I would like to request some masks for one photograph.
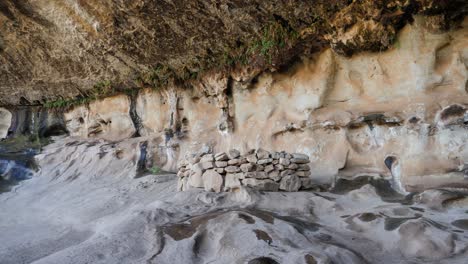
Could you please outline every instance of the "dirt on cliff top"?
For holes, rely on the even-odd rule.
[[[290,1],[240,1],[232,0],[208,1],[154,1],[150,0],[122,1],[115,0],[27,1],[4,0],[0,4],[0,105],[18,105],[41,104],[47,101],[78,96],[86,96],[110,82],[115,90],[146,86],[166,86],[171,82],[198,78],[210,70],[231,70],[235,68],[252,68],[256,72],[267,69],[275,70],[289,64],[300,56],[315,52],[329,46],[337,53],[348,56],[363,51],[378,51],[386,49],[395,41],[397,31],[412,20],[412,15],[419,14],[430,16],[429,30],[442,31],[454,26],[465,16],[468,6],[466,1],[401,0],[359,1],[342,0]]]

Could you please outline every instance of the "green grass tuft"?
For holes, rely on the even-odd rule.
[[[149,167],[149,172],[152,174],[156,175],[161,173],[162,172],[161,168],[157,167],[158,166],[154,166],[150,168]]]

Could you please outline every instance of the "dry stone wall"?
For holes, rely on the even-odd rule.
[[[276,152],[270,152],[262,149],[250,150],[243,156],[237,149],[232,149],[227,152],[196,154],[181,162],[178,172],[178,190],[183,191],[195,188],[203,188],[207,191],[221,192],[222,191],[231,191],[242,186],[249,186],[262,191],[286,191],[291,192],[312,187],[312,183],[310,177],[310,166],[308,165],[310,161],[308,155],[298,153]]]

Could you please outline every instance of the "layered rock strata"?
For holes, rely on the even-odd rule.
[[[237,189],[241,186],[248,186],[263,191],[279,191],[279,190],[291,192],[312,187],[310,176],[309,158],[306,154],[295,153],[291,154],[284,152],[269,152],[263,149],[251,150],[244,155],[240,155],[239,150],[231,149],[228,153],[224,152],[220,152],[215,154],[209,153],[201,155],[196,154],[181,162],[177,175],[178,177],[178,190],[182,191],[194,188],[203,188],[207,191],[221,192],[222,191],[229,191]]]

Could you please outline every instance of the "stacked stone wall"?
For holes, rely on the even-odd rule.
[[[203,188],[207,191],[221,192],[222,191],[230,191],[242,186],[249,186],[262,191],[286,191],[291,192],[312,187],[310,176],[309,156],[300,153],[270,152],[262,149],[252,150],[243,155],[237,150],[233,149],[226,152],[214,153],[209,153],[201,155],[193,155],[180,164],[178,172],[178,191],[184,191],[193,188]]]

